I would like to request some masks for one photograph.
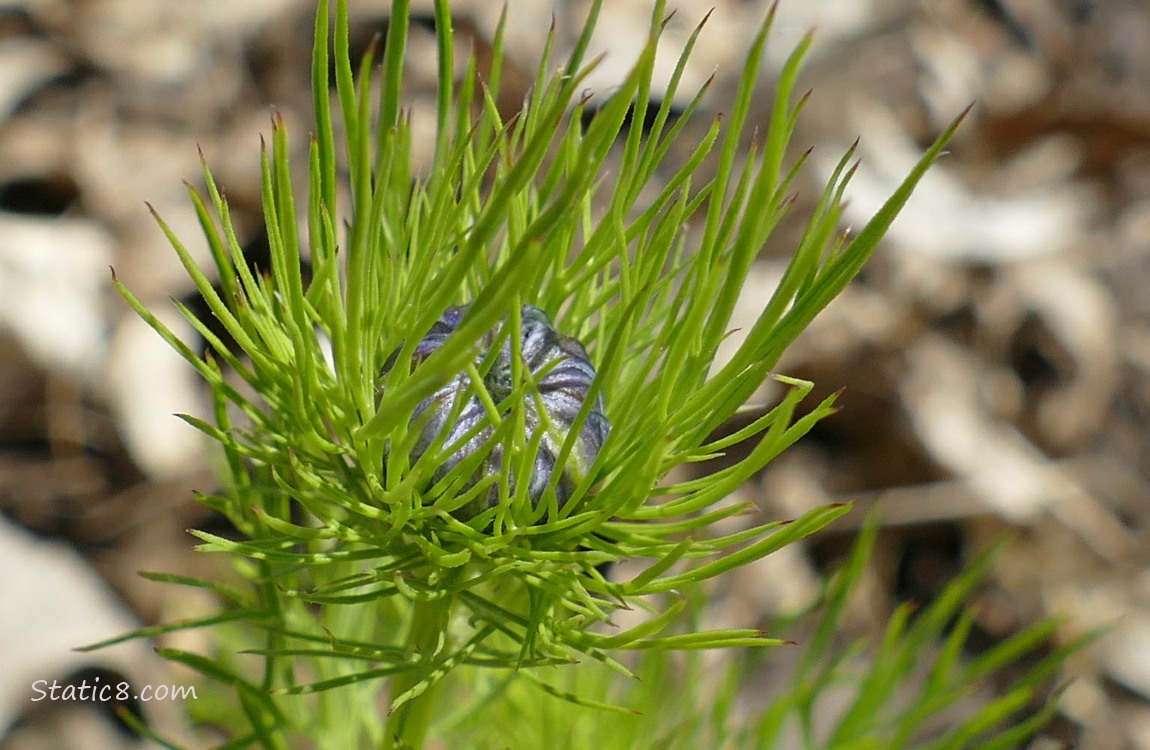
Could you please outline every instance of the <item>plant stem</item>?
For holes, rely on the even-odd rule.
[[[423,746],[431,718],[437,684],[432,684],[393,712],[389,718],[383,748],[389,750],[397,746],[407,749],[418,750]],[[415,602],[407,646],[423,660],[430,661],[433,653],[440,645],[441,638],[445,638],[451,605],[449,598]],[[391,686],[391,697],[393,701],[431,675],[432,670],[428,665],[397,674]]]

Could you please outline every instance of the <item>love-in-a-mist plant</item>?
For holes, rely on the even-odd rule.
[[[669,164],[708,90],[695,91],[677,118],[671,110],[698,28],[687,43],[648,128],[626,125],[649,108],[656,44],[666,15],[663,1],[654,3],[649,41],[625,80],[590,110],[583,83],[596,62],[583,59],[601,3],[597,1],[568,59],[555,63],[550,35],[530,95],[510,118],[497,107],[503,58],[502,24],[484,67],[473,56],[457,77],[449,2],[434,3],[439,63],[436,132],[414,132],[401,91],[410,2],[394,0],[384,44],[351,61],[346,0],[319,0],[312,63],[315,113],[307,185],[292,184],[285,123],[273,116],[271,143],[262,153],[263,199],[271,265],[254,271],[242,254],[227,203],[205,164],[206,196],[191,190],[215,266],[202,270],[162,219],[158,220],[227,338],[183,306],[180,310],[208,344],[202,354],[174,335],[123,287],[125,299],[204,377],[215,401],[214,420],[186,419],[221,445],[226,489],[199,498],[235,524],[238,540],[194,530],[204,551],[229,554],[246,585],[148,574],[218,593],[225,611],[207,619],[163,625],[141,634],[199,626],[218,634],[212,654],[159,650],[233,691],[231,712],[215,701],[211,722],[232,734],[225,747],[420,748],[439,731],[444,683],[468,675],[477,713],[496,710],[511,681],[584,709],[610,703],[608,696],[561,689],[563,671],[598,663],[627,681],[637,668],[626,652],[775,646],[782,640],[754,629],[686,631],[680,617],[692,587],[799,541],[850,510],[830,505],[793,519],[765,519],[734,532],[715,531],[719,521],[758,510],[728,495],[834,410],[834,397],[800,409],[811,384],[772,373],[784,349],[857,273],[958,124],[947,128],[876,216],[855,234],[840,233],[841,203],[854,156],[845,154],[820,197],[785,273],[731,357],[715,360],[749,269],[790,207],[803,158],[786,164],[786,148],[802,106],[792,91],[809,38],[799,45],[780,72],[768,121],[749,121],[771,16],[753,39],[734,99],[711,122],[683,163]],[[720,431],[769,377],[786,386],[777,401],[733,432]],[[721,468],[692,478],[671,471],[722,456],[736,444],[741,450]],[[434,158],[424,170],[413,169],[413,139],[434,138]],[[642,572],[616,577],[604,572],[620,560],[642,564]],[[626,629],[612,624],[621,608],[648,613]]]

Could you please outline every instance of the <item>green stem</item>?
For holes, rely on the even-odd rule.
[[[431,719],[437,684],[433,684],[395,710],[389,718],[383,748],[389,750],[398,746],[408,750],[419,750],[423,745]],[[446,632],[451,605],[450,597],[415,603],[407,642],[410,649],[428,662]],[[428,677],[431,671],[430,667],[425,666],[397,674],[391,686],[391,696],[392,700],[402,695]]]

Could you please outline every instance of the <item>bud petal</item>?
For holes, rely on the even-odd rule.
[[[533,505],[537,505],[557,469],[562,472],[555,489],[561,506],[590,469],[610,431],[601,394],[597,396],[564,467],[557,467],[557,458],[587,398],[596,373],[584,347],[576,339],[557,333],[545,311],[527,304],[521,308],[521,349],[524,368],[535,380],[545,413],[541,414],[535,398],[529,394],[522,405],[527,433],[519,444],[526,445],[549,423],[534,459],[527,494]],[[461,373],[415,407],[411,422],[423,424],[411,454],[413,464],[442,436],[442,446],[453,451],[436,469],[433,481],[439,481],[461,462],[482,451],[489,451],[476,472],[467,480],[463,492],[486,477],[501,473],[506,440],[491,446],[495,430],[466,373]],[[484,377],[483,385],[503,415],[511,408],[505,401],[514,391],[511,340],[505,340]],[[417,367],[447,340],[461,322],[468,306],[450,306],[415,348],[411,366]],[[457,513],[462,518],[469,518],[498,503],[498,484]],[[484,348],[476,355],[477,366],[484,362],[502,330],[497,328],[480,339]],[[516,493],[518,479],[513,472],[509,479],[510,493]],[[486,421],[486,425],[461,444],[464,437]],[[451,418],[458,407],[458,417]]]

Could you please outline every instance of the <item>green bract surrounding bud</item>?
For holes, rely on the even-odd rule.
[[[854,150],[843,156],[819,198],[787,268],[751,326],[735,321],[736,302],[754,262],[788,212],[805,158],[784,164],[802,100],[792,97],[808,37],[779,71],[770,117],[751,122],[772,12],[754,35],[733,99],[697,127],[708,91],[680,92],[685,65],[703,25],[692,33],[657,104],[650,95],[659,40],[668,19],[664,1],[655,0],[646,44],[630,73],[590,115],[583,88],[594,63],[584,59],[603,0],[592,0],[585,27],[557,71],[552,34],[521,110],[501,112],[502,21],[489,50],[458,66],[448,0],[434,0],[438,63],[436,126],[432,163],[420,167],[402,88],[411,2],[393,0],[380,66],[372,45],[361,62],[350,60],[348,0],[318,1],[312,64],[315,135],[307,142],[308,185],[295,183],[287,130],[278,115],[260,162],[270,267],[253,274],[220,188],[204,163],[205,196],[190,190],[215,268],[206,272],[166,224],[160,224],[233,347],[187,309],[181,310],[210,346],[208,355],[193,351],[122,286],[124,297],[204,377],[213,395],[213,419],[186,419],[221,445],[227,487],[202,500],[230,519],[234,538],[194,530],[203,550],[233,555],[247,587],[179,579],[218,592],[227,612],[179,628],[243,621],[245,649],[264,660],[259,677],[231,652],[214,657],[168,649],[162,653],[235,689],[243,713],[220,726],[238,727],[228,747],[421,748],[436,710],[436,689],[464,668],[547,681],[555,666],[591,661],[630,675],[618,651],[774,646],[783,641],[749,627],[675,633],[688,598],[678,593],[765,556],[826,526],[850,509],[833,503],[784,522],[730,496],[834,409],[835,396],[800,410],[813,385],[773,372],[784,350],[858,272],[958,123],[945,130],[878,213],[853,237],[838,231]],[[732,418],[769,378],[783,384],[776,402],[732,431]],[[604,578],[604,565],[627,559],[639,570],[624,581]],[[622,629],[614,618],[620,610],[646,610],[649,619]],[[736,326],[746,333],[727,358],[719,347]]]
[[[590,396],[596,373],[586,349],[575,339],[556,332],[547,313],[536,307],[524,304],[519,315],[518,347],[511,341],[516,335],[505,320],[481,337],[473,366],[482,378],[476,383],[468,371],[461,372],[416,406],[411,420],[421,430],[410,455],[413,463],[435,446],[441,456],[432,479],[437,482],[447,478],[452,470],[478,457],[479,467],[465,476],[459,492],[467,492],[485,479],[507,478],[503,486],[511,498],[520,491],[518,474],[508,449],[518,445],[529,446],[530,477],[524,490],[532,505],[537,505],[551,484],[562,507],[570,497],[574,488],[587,475],[610,431],[601,393]],[[469,306],[450,306],[415,347],[412,357],[413,370],[441,347],[458,327]],[[523,434],[501,442],[496,437],[496,422],[510,415],[512,398],[520,402],[524,426]],[[489,481],[487,491],[455,513],[464,520],[499,502],[501,482]],[[572,450],[561,460],[564,440],[578,426]],[[517,372],[528,378],[525,389],[516,385]]]

